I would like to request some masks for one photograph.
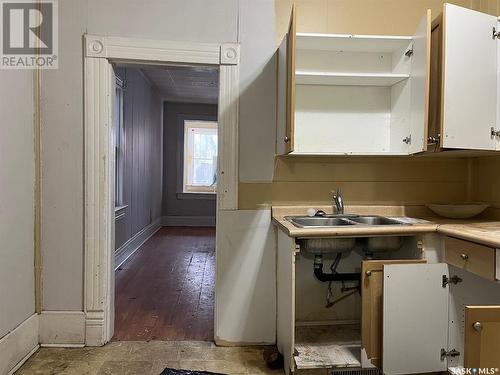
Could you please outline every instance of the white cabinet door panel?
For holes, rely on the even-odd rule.
[[[428,124],[429,95],[430,83],[431,24],[432,20],[430,10],[428,10],[422,19],[413,38],[413,52],[411,68],[411,120],[410,124],[411,142],[409,148],[409,153],[412,154],[425,151],[427,144],[426,136]]]
[[[497,94],[497,42],[493,37],[493,29],[497,24],[497,17],[450,4],[445,4],[444,13],[444,59],[443,63],[444,75],[443,98],[443,148],[455,148],[491,150],[495,150],[495,140],[491,135],[491,128],[496,122]]]
[[[448,276],[448,266],[443,263],[429,264],[384,265],[383,306],[383,371],[385,375],[406,374],[445,371],[447,367],[447,360],[441,360],[441,348],[447,349],[448,331],[448,302],[449,286],[442,287],[442,275]]]

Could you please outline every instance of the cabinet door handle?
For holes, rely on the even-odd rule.
[[[470,257],[466,254],[464,253],[460,255],[461,259],[464,260],[468,260],[469,258]]]
[[[478,322],[473,323],[473,329],[478,332],[480,332],[481,331],[483,327],[481,323],[481,322],[476,321]]]
[[[371,270],[367,270],[365,273],[365,275],[369,277],[370,276],[372,275],[372,271]]]
[[[284,137],[284,142],[287,143],[290,141],[290,138],[287,136]]]

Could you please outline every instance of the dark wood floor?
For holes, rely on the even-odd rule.
[[[164,227],[150,239],[116,271],[115,316],[115,340],[131,341],[166,340],[192,340],[209,341],[213,340],[213,321],[215,278],[215,228]]]

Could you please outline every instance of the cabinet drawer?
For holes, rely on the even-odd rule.
[[[495,280],[495,249],[474,243],[450,237],[446,237],[445,242],[445,261],[447,263],[470,272],[491,280]]]

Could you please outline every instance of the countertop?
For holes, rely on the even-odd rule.
[[[317,237],[339,237],[393,235],[408,235],[437,232],[457,238],[474,242],[500,249],[500,210],[493,209],[478,218],[457,220],[438,217],[434,215],[425,206],[346,206],[345,212],[353,214],[368,215],[380,215],[388,217],[400,218],[404,217],[412,220],[413,225],[377,226],[367,226],[361,225],[344,227],[300,228],[295,226],[284,217],[289,216],[305,215],[309,206],[272,206],[272,219],[274,224],[288,235],[292,237],[310,238]],[[314,208],[332,214],[332,206],[320,206]]]

